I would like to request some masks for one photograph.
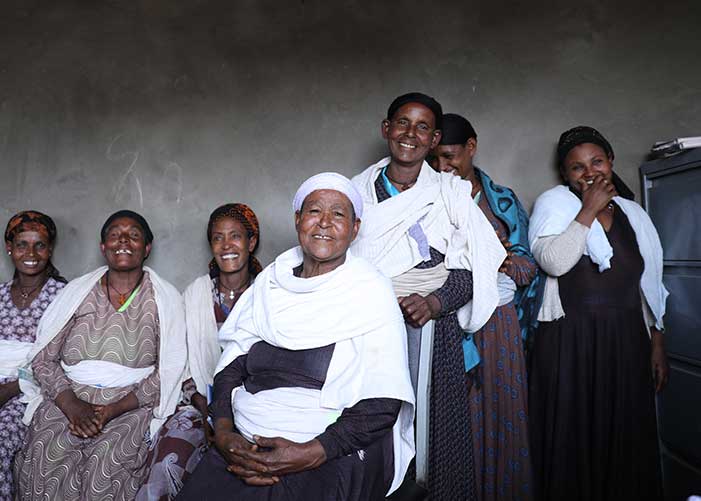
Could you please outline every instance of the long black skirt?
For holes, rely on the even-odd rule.
[[[281,476],[279,482],[271,486],[251,486],[246,484],[236,476],[226,470],[227,463],[215,447],[210,448],[182,489],[176,500],[181,501],[368,501],[384,499],[391,484],[393,473],[392,433],[388,433],[384,438],[364,450],[331,460],[315,469]]]
[[[530,416],[532,449],[537,492],[535,500],[618,500],[622,499],[661,500],[661,487],[653,383],[650,360],[650,341],[639,311],[612,310],[605,312],[571,314],[561,320],[541,323],[534,347],[530,380]]]

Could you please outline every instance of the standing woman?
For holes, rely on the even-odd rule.
[[[667,381],[668,371],[662,332],[667,292],[662,282],[662,249],[657,232],[645,211],[632,200],[632,193],[613,172],[614,149],[595,128],[579,126],[562,133],[557,150],[561,173],[566,184],[548,190],[537,199],[531,219],[529,237],[534,256],[548,276],[534,344],[530,377],[530,418],[537,500],[581,499],[614,500],[622,499],[655,500],[662,498],[655,410],[655,391],[660,391]]]
[[[419,387],[417,395],[417,481],[426,481],[432,501],[456,501],[474,499],[474,483],[468,388],[462,345],[465,330],[478,330],[487,322],[498,303],[497,272],[507,255],[491,225],[470,197],[471,185],[453,174],[435,172],[425,161],[427,154],[440,142],[442,111],[440,104],[430,97],[420,93],[411,93],[397,97],[389,107],[386,118],[381,124],[381,132],[388,145],[390,155],[353,178],[367,209],[363,224],[353,247],[354,252],[372,262],[392,283],[409,332],[409,358],[414,386],[422,385],[421,373],[430,372],[430,394],[428,404],[421,404],[427,388]],[[428,366],[427,350],[418,346],[433,335],[432,364]],[[428,414],[428,426],[421,421]],[[435,320],[435,328],[431,331],[431,320]]]
[[[443,118],[442,139],[434,151],[433,167],[443,172],[450,172],[470,182],[472,186],[471,195],[491,224],[509,254],[498,273],[499,305],[484,327],[475,332],[463,345],[465,358],[473,362],[465,369],[474,371],[474,382],[470,391],[470,399],[477,493],[478,500],[532,500],[532,470],[529,450],[526,365],[522,341],[531,328],[536,317],[537,267],[528,244],[528,217],[512,189],[495,184],[485,172],[473,165],[473,158],[477,149],[477,134],[468,120],[457,114],[445,114]]]
[[[186,363],[185,322],[181,297],[177,290],[144,264],[151,250],[153,235],[145,218],[126,209],[110,216],[102,227],[100,248],[107,265],[72,281],[47,310],[38,327],[36,344],[31,353],[33,374],[42,392],[35,402],[30,403],[25,417],[32,419],[24,448],[18,453],[15,467],[19,499],[59,499],[63,500],[108,499],[132,500],[144,478],[150,441],[167,417],[172,414],[179,400]]]
[[[209,265],[209,273],[198,278],[187,287],[184,293],[188,349],[189,377],[183,384],[183,398],[176,412],[161,429],[155,446],[150,455],[151,467],[149,477],[137,494],[137,501],[173,499],[197,465],[213,438],[213,432],[208,422],[207,396],[213,381],[214,372],[221,354],[221,349],[217,337],[218,331],[240,297],[261,270],[261,265],[253,253],[259,240],[259,224],[255,213],[245,204],[235,203],[221,206],[214,210],[210,216],[206,232],[212,255]]]
[[[17,373],[25,364],[36,337],[37,325],[45,310],[65,284],[65,280],[51,262],[51,258],[57,233],[55,224],[49,216],[36,211],[24,211],[13,216],[8,223],[4,234],[6,249],[15,267],[13,279],[0,286],[0,438],[0,501],[13,500],[14,488],[11,465],[15,455],[22,445],[27,429],[22,420],[26,405],[23,401]]]

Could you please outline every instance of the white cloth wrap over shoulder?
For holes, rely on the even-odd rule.
[[[472,271],[474,293],[472,300],[457,311],[458,320],[462,328],[469,332],[476,332],[488,321],[498,304],[497,273],[506,256],[506,252],[490,223],[471,197],[471,184],[452,174],[436,172],[424,161],[414,187],[379,203],[375,191],[375,182],[381,170],[391,162],[388,156],[356,176],[352,180],[362,195],[365,211],[359,234],[351,248],[356,255],[366,258],[384,274],[391,278],[405,273],[423,261],[418,245],[409,234],[409,230],[414,224],[419,223],[428,240],[429,245],[445,255],[445,265],[448,270],[463,269]]]
[[[648,215],[640,205],[633,201],[617,196],[613,200],[625,214],[635,234],[639,250],[644,262],[644,268],[640,283],[640,287],[654,317],[658,329],[664,329],[663,319],[666,307],[666,300],[669,294],[662,281],[663,271],[663,252],[658,233]],[[532,248],[538,238],[557,235],[563,232],[576,217],[582,206],[581,200],[564,185],[559,185],[544,192],[536,200],[529,224],[529,243]],[[602,272],[610,268],[613,251],[602,225],[595,219],[587,235],[585,252]]]
[[[159,340],[158,369],[160,377],[160,403],[153,411],[153,417],[150,424],[150,435],[154,437],[162,424],[174,412],[181,395],[181,386],[186,369],[187,353],[184,311],[182,297],[175,287],[163,279],[149,267],[144,267],[144,271],[148,273],[153,287],[160,324]],[[50,343],[69,321],[95,285],[106,272],[108,267],[104,266],[73,280],[66,285],[46,310],[37,328],[37,339],[28,357],[30,361],[45,347]],[[43,399],[41,392],[35,390],[25,412],[23,422],[28,425],[36,409]]]
[[[237,394],[246,390],[243,386],[236,390],[233,396],[235,422],[246,427],[246,434],[262,433],[298,440],[319,435],[342,411],[364,399],[377,398],[390,398],[403,401],[399,416],[393,428],[395,474],[389,493],[398,487],[414,454],[414,396],[408,368],[406,330],[390,281],[365,260],[347,252],[345,262],[332,271],[316,277],[304,278],[295,277],[293,271],[303,260],[301,248],[296,247],[282,254],[257,277],[253,285],[243,294],[220,330],[220,342],[226,346],[216,372],[249,351],[255,342],[264,341],[274,346],[292,350],[309,349],[335,344],[324,385],[319,392],[296,391],[297,400],[289,389],[273,389],[251,394]]]
[[[208,396],[208,386],[213,384],[213,375],[222,352],[218,340],[218,328],[214,312],[214,303],[212,293],[212,281],[208,274],[199,277],[186,288],[183,294],[185,306],[185,313],[187,329],[188,361],[189,372],[195,383],[198,393],[204,396]]]

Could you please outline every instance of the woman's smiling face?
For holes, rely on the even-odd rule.
[[[390,120],[382,120],[382,137],[387,140],[392,160],[400,164],[407,165],[414,165],[423,161],[431,150],[439,143],[441,135],[440,131],[435,129],[436,118],[430,108],[418,103],[407,103],[399,108]]]
[[[305,259],[319,267],[320,273],[325,273],[333,270],[345,261],[346,252],[357,235],[360,225],[360,220],[354,216],[353,206],[348,197],[339,191],[323,189],[314,191],[306,197],[300,210],[295,215],[295,226]]]
[[[582,143],[572,148],[567,154],[561,166],[561,171],[563,178],[571,188],[578,192],[581,192],[580,180],[591,185],[596,177],[601,176],[611,183],[612,177],[612,169],[613,165],[612,161],[601,146],[591,143]]]

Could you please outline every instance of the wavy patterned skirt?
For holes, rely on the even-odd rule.
[[[73,500],[132,500],[145,477],[148,452],[147,434],[152,415],[152,407],[142,407],[124,414],[107,423],[100,434],[91,438],[79,438],[70,433],[68,427],[69,421],[53,401],[45,399],[35,413],[27,435],[27,445],[16,456],[15,469],[19,499],[36,501]],[[99,389],[75,384],[74,389],[79,399],[99,404],[106,404],[118,400],[130,392],[132,388]]]

